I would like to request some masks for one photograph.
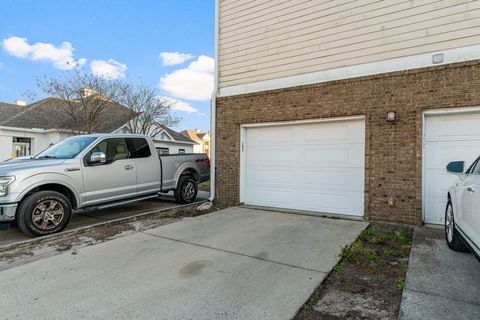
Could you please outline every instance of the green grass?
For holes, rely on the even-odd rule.
[[[410,234],[405,226],[401,226],[396,230],[394,231],[392,239],[395,243],[407,245],[411,244],[411,238]]]
[[[384,250],[384,254],[387,255],[397,257],[407,257],[408,254],[402,251],[400,251],[388,248],[385,248]]]
[[[395,284],[398,290],[401,292],[404,290],[405,285],[405,281],[403,277],[404,276],[400,276],[395,279]]]

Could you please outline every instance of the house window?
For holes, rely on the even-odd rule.
[[[171,140],[167,134],[163,132],[160,134],[160,140],[167,140],[167,141]]]
[[[169,148],[162,148],[158,147],[156,148],[158,155],[168,155],[169,153]]]
[[[185,154],[185,149],[179,149],[178,153],[181,154]]]

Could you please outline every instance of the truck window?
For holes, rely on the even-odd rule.
[[[149,145],[146,139],[142,138],[127,138],[127,143],[128,143],[131,155],[135,158],[146,158],[151,156],[150,146]]]
[[[106,164],[109,164],[115,161],[120,160],[126,159],[130,158],[128,154],[128,150],[124,139],[120,138],[114,138],[110,139],[106,139],[102,141],[90,150],[87,155],[88,159],[93,152],[101,152],[105,153],[107,160]]]
[[[185,149],[179,149],[178,153],[181,154],[185,154]]]

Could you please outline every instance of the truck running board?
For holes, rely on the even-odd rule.
[[[98,210],[112,207],[121,205],[149,199],[156,198],[158,197],[158,194],[152,194],[154,195],[142,196],[144,197],[133,198],[116,202],[112,202],[104,204],[97,206],[88,207],[88,209],[94,209]]]

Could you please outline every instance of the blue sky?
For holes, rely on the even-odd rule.
[[[178,101],[176,114],[184,119],[176,129],[195,128],[209,130],[210,91],[213,86],[214,22],[214,0],[69,0],[0,0],[0,102],[11,102],[23,98],[27,89],[38,93],[39,98],[45,97],[36,88],[35,79],[44,76],[59,76],[68,72],[73,64],[80,64],[88,71],[114,78],[141,79],[144,83],[157,87],[160,94]]]

